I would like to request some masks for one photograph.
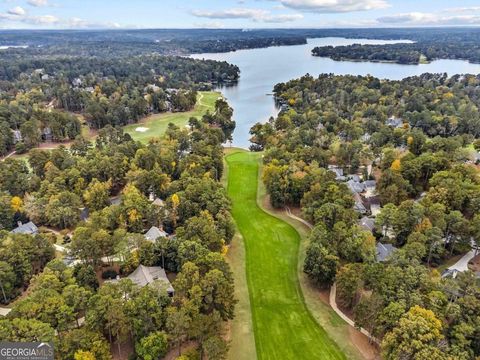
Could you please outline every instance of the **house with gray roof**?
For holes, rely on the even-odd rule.
[[[375,196],[376,190],[376,181],[374,180],[367,180],[363,182],[363,183],[365,190],[365,194],[363,195],[367,198],[370,198]]]
[[[23,224],[21,223],[23,222],[18,222],[18,224],[17,228],[13,229],[10,233],[19,234],[24,234],[33,235],[38,234],[38,228],[34,223],[30,221],[30,222]]]
[[[394,116],[391,117],[387,119],[389,120],[386,121],[386,125],[395,128],[402,128],[403,126],[403,120],[402,118],[398,118]]]
[[[354,195],[353,195],[355,203],[353,207],[355,211],[360,212],[358,213],[363,214],[367,213],[367,209],[365,206],[361,197],[358,193],[354,193]]]
[[[328,170],[334,173],[335,173],[337,182],[338,181],[345,181],[346,179],[345,175],[344,177],[344,172],[343,168],[339,167],[336,165],[329,165],[328,168]]]
[[[349,179],[346,184],[351,191],[352,193],[357,194],[361,193],[365,191],[365,187],[364,183],[359,182],[354,179]]]
[[[397,249],[397,248],[390,244],[389,244],[378,242],[376,246],[376,260],[379,262],[384,262],[388,260],[391,256]]]
[[[22,141],[23,140],[22,135],[20,131],[21,130],[12,130],[13,138],[13,143],[15,144]]]
[[[375,227],[375,221],[372,219],[365,216],[360,219],[358,223],[359,226],[366,231],[373,232]]]
[[[162,237],[168,237],[168,233],[167,233],[164,231],[155,226],[152,226],[145,234],[144,236],[147,241],[154,242],[158,239]]]
[[[370,205],[370,210],[371,216],[375,217],[379,215],[381,211],[381,207],[380,202],[379,202],[377,197],[374,197],[369,199]]]
[[[72,85],[75,87],[80,87],[82,84],[82,80],[80,78],[76,78],[72,80]]]
[[[131,280],[135,284],[140,287],[149,286],[161,287],[165,287],[167,292],[170,296],[174,296],[174,289],[166,275],[165,270],[161,267],[150,267],[139,265],[135,271],[130,274],[127,278]]]
[[[158,198],[156,198],[152,201],[152,205],[160,207],[163,207],[165,204],[165,202],[161,199],[157,197]]]

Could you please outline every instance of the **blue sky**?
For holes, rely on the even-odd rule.
[[[0,0],[0,28],[38,29],[65,28],[85,29],[92,28],[196,28],[200,27],[217,28],[333,27],[386,27],[463,25],[480,26],[480,0],[305,0]]]

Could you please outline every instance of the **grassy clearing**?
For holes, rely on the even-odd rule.
[[[217,92],[199,92],[197,103],[192,111],[172,113],[165,113],[152,115],[147,117],[138,123],[128,125],[124,127],[124,131],[130,134],[135,141],[148,142],[151,138],[161,137],[165,132],[169,123],[172,123],[179,127],[183,127],[187,125],[190,118],[195,117],[199,118],[205,114],[208,110],[214,111],[215,101],[222,95]],[[136,131],[136,129],[142,127],[147,128],[147,131],[143,132]]]
[[[228,192],[233,202],[232,214],[243,237],[246,251],[246,269],[257,355],[258,359],[346,359],[345,355],[314,318],[306,306],[297,273],[298,267],[299,247],[301,240],[299,233],[292,226],[262,210],[257,203],[257,189],[260,154],[245,152],[236,152],[227,156],[228,170]]]

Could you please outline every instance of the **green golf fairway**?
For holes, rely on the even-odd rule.
[[[221,95],[220,93],[212,91],[211,92],[201,91],[198,96],[197,102],[193,111],[170,113],[171,112],[152,115],[138,123],[128,125],[124,127],[124,131],[129,134],[134,140],[146,143],[153,138],[159,138],[163,136],[169,125],[171,123],[181,128],[186,126],[191,117],[201,118],[207,111],[215,111],[215,102]],[[145,128],[143,132],[136,130],[140,128]]]
[[[228,172],[228,193],[233,203],[232,214],[244,239],[246,251],[246,270],[257,355],[258,359],[273,359],[277,360],[292,359],[324,360],[335,359],[346,359],[346,357],[325,331],[314,319],[305,305],[297,274],[298,255],[300,236],[292,226],[268,214],[257,205],[257,190],[260,153],[238,152],[227,156]]]

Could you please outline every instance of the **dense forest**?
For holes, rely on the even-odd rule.
[[[428,62],[439,59],[460,59],[469,61],[473,63],[480,63],[480,32],[476,29],[440,29],[435,32],[431,30],[426,30],[426,32],[419,30],[417,35],[410,34],[410,30],[405,30],[403,39],[415,41],[411,43],[388,44],[382,45],[363,45],[357,44],[345,46],[331,47],[333,46],[317,47],[312,50],[313,56],[329,57],[335,60],[351,60],[389,62],[393,62],[401,64],[418,64],[422,62]],[[392,39],[400,39],[397,32]]]
[[[318,287],[328,287],[336,282],[338,304],[353,314],[355,322],[381,341],[382,352],[384,359],[476,359],[480,354],[480,296],[479,273],[471,270],[454,274],[441,270],[452,256],[480,247],[480,171],[478,166],[480,126],[480,78],[475,76],[453,76],[427,74],[398,81],[380,80],[373,77],[325,75],[315,78],[308,76],[275,86],[275,95],[283,109],[278,117],[264,124],[256,124],[251,130],[252,150],[265,150],[263,178],[272,205],[276,207],[300,207],[304,218],[314,225],[310,238],[303,270]]]
[[[214,84],[235,81],[239,75],[238,68],[224,62],[202,61],[185,58],[154,55],[143,55],[127,58],[122,57],[102,58],[75,57],[14,59],[3,61],[0,68],[0,155],[4,155],[15,147],[18,154],[36,146],[43,141],[48,140],[58,142],[75,139],[81,132],[81,126],[83,122],[91,129],[100,129],[107,125],[122,126],[136,121],[150,113],[191,110],[197,102],[197,90],[211,89]],[[83,115],[82,121],[73,113]]]
[[[27,46],[27,48],[12,48],[2,52],[2,57],[21,57],[26,54],[33,57],[46,56],[88,56],[111,57],[113,53],[117,56],[132,56],[156,53],[167,55],[182,55],[194,53],[231,52],[236,50],[284,45],[295,45],[306,44],[309,38],[340,37],[356,39],[409,40],[416,42],[435,45],[439,51],[441,46],[452,45],[460,55],[459,47],[466,48],[467,45],[477,45],[480,37],[480,29],[472,28],[388,28],[360,29],[197,29],[166,29],[122,30],[107,31],[103,30],[73,31],[36,31],[6,30],[0,31],[0,46]],[[450,46],[446,46],[444,51],[451,54]]]
[[[225,321],[233,318],[235,304],[232,273],[223,256],[234,233],[229,201],[219,181],[223,172],[223,143],[233,130],[232,111],[223,100],[217,100],[215,114],[208,114],[202,119],[191,118],[189,129],[180,129],[170,125],[164,138],[145,145],[134,141],[120,129],[107,126],[100,131],[94,144],[80,137],[76,139],[69,150],[63,147],[50,151],[33,150],[28,156],[28,161],[8,159],[0,163],[0,190],[1,194],[0,229],[0,281],[2,292],[0,302],[7,304],[23,292],[23,297],[15,302],[9,315],[0,320],[0,338],[12,341],[54,341],[57,359],[111,359],[110,343],[116,343],[121,353],[123,344],[133,344],[135,356],[142,359],[163,357],[169,349],[188,341],[198,344],[198,350],[191,350],[192,359],[203,354],[212,359],[223,359],[227,350],[227,344],[223,336]],[[105,281],[129,274],[141,265],[147,267],[162,266],[173,279],[174,297],[169,297],[163,286],[137,286],[129,279]],[[58,234],[51,230],[42,230],[33,234],[10,232],[17,221],[33,221],[50,229],[65,229],[63,243],[68,252],[63,261],[55,257],[54,243],[58,252]],[[143,234],[153,227],[165,234],[153,239]]]

